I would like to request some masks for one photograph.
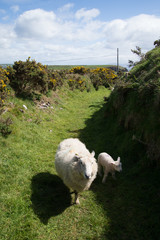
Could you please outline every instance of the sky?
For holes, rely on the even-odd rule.
[[[151,1],[147,0],[136,0],[132,1],[120,0],[113,0],[109,1],[105,0],[0,0],[0,64],[12,64],[16,61],[20,60],[24,61],[29,57],[43,64],[50,65],[86,65],[117,64],[117,47],[119,50],[119,65],[127,67],[129,59],[135,61],[137,57],[133,54],[131,50],[139,46],[144,53],[154,48],[154,41],[160,38],[160,0],[155,0]]]

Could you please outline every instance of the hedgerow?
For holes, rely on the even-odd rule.
[[[0,107],[2,107],[5,101],[5,100],[9,94],[10,90],[8,88],[9,81],[8,76],[9,73],[4,69],[0,66]]]
[[[16,95],[27,97],[39,100],[43,94],[46,94],[50,90],[56,91],[57,89],[62,87],[64,83],[68,86],[70,90],[78,89],[81,91],[85,90],[90,91],[92,85],[97,89],[102,85],[108,87],[114,83],[114,79],[117,77],[114,71],[108,68],[99,68],[92,70],[83,66],[74,67],[69,70],[56,70],[50,69],[40,63],[38,63],[34,60],[31,60],[29,56],[26,61],[16,61],[11,68],[10,65],[7,69],[8,73],[8,76],[10,80],[10,85],[15,91]]]
[[[145,58],[140,60],[131,70],[127,76],[122,77],[111,94],[109,99],[107,103],[106,115],[111,117],[111,119],[117,119],[117,124],[124,127],[126,132],[128,132],[133,135],[129,138],[140,145],[138,146],[144,147],[148,161],[141,162],[144,164],[153,165],[158,164],[156,165],[160,166],[160,132],[159,124],[160,122],[158,117],[160,114],[160,53],[160,47],[156,47],[156,48],[146,53]]]

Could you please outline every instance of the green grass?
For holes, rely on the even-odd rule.
[[[74,67],[77,67],[77,65],[49,65],[48,66],[49,69],[60,70],[65,70],[63,69],[68,70],[69,70]],[[103,68],[111,68],[115,69],[116,72],[117,66],[115,65],[78,65],[79,66],[83,66],[90,69]],[[124,68],[120,66],[120,70],[125,70]]]
[[[68,70],[74,67],[77,67],[77,65],[48,65],[48,68],[56,70],[68,69]],[[111,65],[80,65],[78,66],[83,66],[87,68],[94,69],[98,67],[108,67]]]
[[[89,93],[76,91],[72,92],[61,92],[59,97],[55,96],[57,104],[53,104],[53,108],[49,108],[44,110],[37,108],[32,102],[14,98],[11,99],[12,105],[8,105],[8,111],[4,114],[4,118],[11,117],[13,122],[11,126],[12,132],[8,137],[0,137],[0,240],[37,240],[41,239],[50,240],[122,240],[158,239],[160,233],[159,214],[159,202],[160,198],[159,189],[159,170],[154,169],[141,169],[133,160],[134,156],[131,156],[130,149],[135,147],[135,157],[141,157],[136,151],[139,147],[138,143],[134,145],[131,139],[132,133],[126,132],[116,123],[116,119],[111,119],[106,116],[106,107],[104,103],[104,96],[109,96],[109,92],[106,88],[101,88],[97,91],[93,90]],[[68,137],[79,137],[87,146],[91,150],[95,150],[96,156],[102,151],[106,151],[111,154],[115,158],[120,154],[123,165],[123,170],[121,174],[117,174],[117,181],[114,180],[109,176],[105,185],[101,183],[101,178],[97,177],[90,190],[80,194],[80,205],[71,205],[71,197],[68,190],[56,174],[54,166],[54,156],[59,142]],[[29,108],[22,113],[19,110],[24,104]]]
[[[77,91],[73,93],[63,93],[58,105],[53,105],[53,109],[48,109],[44,110],[36,108],[30,102],[16,99],[11,99],[15,107],[10,107],[5,117],[11,116],[13,122],[12,129],[12,133],[6,138],[0,136],[0,159],[1,169],[0,173],[1,177],[1,202],[0,200],[1,210],[0,226],[1,228],[0,239],[81,239],[87,239],[100,238],[104,231],[105,227],[108,222],[104,215],[103,208],[98,205],[95,199],[95,194],[91,191],[82,194],[80,206],[70,206],[71,199],[68,191],[57,176],[54,167],[54,156],[59,142],[65,138],[72,137],[78,137],[81,130],[86,127],[84,120],[92,116],[95,109],[88,107],[96,102],[100,107],[103,100],[103,95],[108,94],[107,90],[103,89],[95,93],[94,89],[91,93]],[[19,110],[25,104],[28,108],[23,114]]]

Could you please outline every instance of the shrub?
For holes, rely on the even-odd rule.
[[[142,51],[140,47],[138,46],[135,47],[137,48],[133,50],[133,49],[130,50],[140,58],[140,62],[144,60],[146,56],[144,55],[146,54],[142,53]],[[139,62],[135,62],[131,60],[127,61],[129,62],[129,67],[132,67],[137,66],[135,65]]]
[[[106,87],[108,87],[113,84],[115,79],[117,76],[113,70],[108,68],[98,68],[93,70],[92,69],[90,77],[93,85],[97,91],[98,89],[98,87],[102,85]]]
[[[65,77],[65,71],[63,70],[58,71],[52,70],[48,70],[48,76],[49,80],[48,84],[48,88],[54,90],[54,91],[58,88],[56,87],[60,87],[62,86],[64,82],[63,80]]]
[[[160,39],[159,39],[155,41],[154,42],[155,47],[160,47]]]
[[[83,66],[76,66],[78,67],[74,67],[69,70],[69,73],[78,74],[83,75],[90,72],[90,69],[86,68]]]
[[[81,76],[78,74],[68,74],[67,77],[67,81],[69,86],[71,90],[78,89],[81,91],[83,91],[86,87],[86,83],[85,78]]]
[[[8,86],[9,82],[8,75],[9,74],[6,70],[1,67],[0,68],[0,107],[2,107],[5,101],[5,100],[7,97],[9,93]]]
[[[36,63],[36,61],[34,60],[30,60],[30,56],[25,62],[21,61],[16,61],[13,66],[12,68],[8,67],[10,82],[11,87],[14,89],[17,95],[30,96],[34,95],[34,92],[38,91],[40,93],[46,93],[48,89],[48,79],[47,68],[40,63]]]
[[[10,127],[10,126],[12,123],[12,122],[11,118],[7,118],[6,120],[0,119],[0,132],[2,136],[7,137],[12,131]]]

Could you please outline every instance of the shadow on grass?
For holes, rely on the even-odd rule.
[[[98,177],[92,187],[92,191],[95,193],[97,202],[103,207],[106,217],[109,221],[109,226],[105,230],[105,239],[110,240],[129,240],[127,239],[136,240],[142,240],[147,239],[154,240],[159,239],[160,233],[160,213],[159,209],[160,195],[159,181],[160,179],[158,170],[153,170],[151,171],[146,170],[142,173],[139,169],[132,172],[126,173],[117,174],[117,180],[113,180],[110,175],[107,179],[106,184],[102,184],[101,181],[102,179]]]
[[[71,206],[71,196],[68,188],[64,185],[62,181],[57,175],[53,175],[48,172],[41,172],[43,173],[39,173],[32,178],[31,184],[32,196],[31,194],[32,207],[34,211],[34,212],[38,217],[42,223],[47,224],[49,219],[53,216],[55,216],[61,214],[64,210],[70,206]]]
[[[158,240],[160,235],[160,213],[159,209],[160,195],[160,188],[159,184],[160,180],[160,173],[159,169],[143,167],[140,163],[142,157],[144,160],[145,150],[143,145],[132,140],[133,131],[131,130],[126,131],[118,122],[116,115],[114,116],[106,116],[106,107],[105,103],[98,111],[96,106],[95,111],[92,117],[86,121],[86,127],[80,132],[79,137],[86,145],[89,150],[95,150],[97,157],[100,152],[107,151],[115,160],[119,155],[122,161],[123,169],[122,173],[116,173],[117,180],[113,180],[109,175],[105,184],[101,183],[102,179],[98,175],[93,185],[92,183],[91,189],[95,194],[97,201],[103,208],[107,219],[109,219],[110,227],[105,229],[105,235],[102,236],[102,239],[113,240],[142,240],[147,239],[154,240],[152,239]]]

